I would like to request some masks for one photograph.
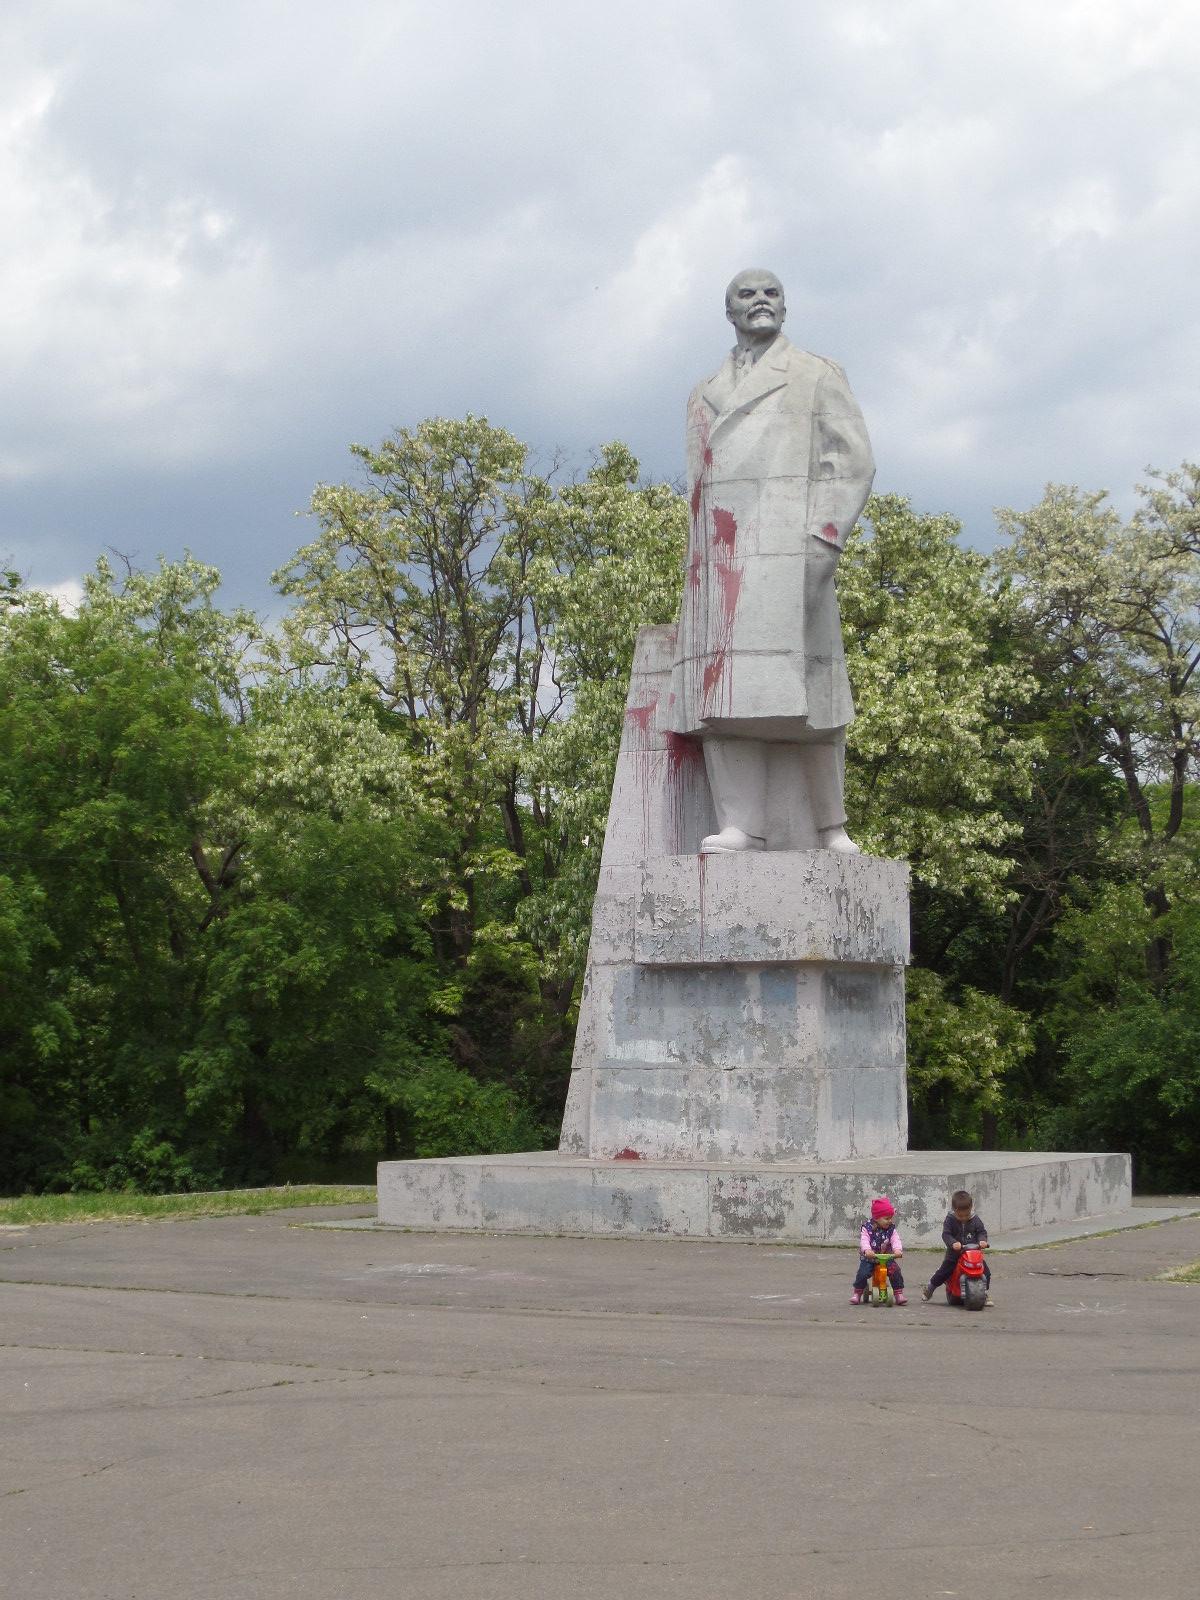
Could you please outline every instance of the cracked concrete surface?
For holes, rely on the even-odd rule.
[[[878,1585],[902,1600],[942,1596],[1179,1600],[1196,1592],[1192,1549],[1200,1398],[1200,1287],[1156,1282],[1158,1273],[1200,1256],[1200,1218],[996,1258],[996,1310],[973,1316],[938,1303],[881,1311],[848,1305],[853,1251],[691,1242],[350,1233],[305,1229],[287,1216],[34,1228],[0,1239],[0,1532],[5,1591],[26,1600],[534,1600],[725,1596],[749,1587],[759,1600],[840,1600]],[[874,1506],[885,1534],[882,1568],[869,1556]],[[909,1282],[916,1285],[938,1256],[910,1251]]]

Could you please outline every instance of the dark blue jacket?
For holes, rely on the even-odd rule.
[[[946,1215],[942,1235],[948,1253],[954,1254],[953,1245],[956,1241],[962,1244],[964,1248],[969,1248],[988,1238],[987,1228],[982,1219],[974,1214],[968,1219],[960,1219],[951,1212]]]

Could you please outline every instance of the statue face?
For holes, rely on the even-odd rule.
[[[751,269],[738,274],[731,283],[726,293],[727,316],[739,335],[755,338],[772,337],[780,331],[786,315],[783,286],[773,273],[760,269]]]

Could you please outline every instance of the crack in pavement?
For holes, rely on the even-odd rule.
[[[695,1557],[551,1557],[519,1555],[437,1562],[339,1563],[334,1567],[308,1563],[304,1570],[309,1577],[323,1571],[342,1577],[352,1573],[437,1573],[498,1568],[553,1569],[599,1571],[646,1568],[711,1570],[719,1559],[709,1554]],[[1151,1528],[1132,1528],[1105,1531],[1069,1533],[1055,1531],[1022,1540],[987,1538],[976,1532],[972,1534],[972,1547],[981,1550],[1038,1549],[1080,1544],[1105,1543],[1134,1538],[1160,1539],[1162,1531]],[[861,1558],[842,1543],[765,1549],[760,1546],[741,1552],[724,1549],[719,1561],[736,1565],[739,1570],[764,1562],[789,1562],[807,1558],[832,1557],[854,1565]],[[888,1551],[908,1555],[933,1554],[961,1549],[961,1533],[947,1537],[907,1540],[889,1538]],[[215,1589],[228,1595],[230,1582],[255,1578],[295,1578],[292,1569],[275,1567],[251,1569],[240,1567],[235,1576],[210,1580],[192,1593]]]
[[[994,1433],[976,1424],[940,1415],[934,1417],[929,1414],[907,1409],[878,1400],[869,1400],[867,1404],[878,1410],[915,1421],[936,1421],[938,1426],[946,1425],[958,1427],[971,1431],[996,1442],[1016,1447],[1017,1442],[1006,1435]]]
[[[118,1466],[126,1465],[142,1458],[135,1456],[110,1461],[99,1467],[69,1474],[64,1477],[5,1491],[0,1495],[0,1499],[12,1498],[46,1488],[55,1488],[96,1477]]]

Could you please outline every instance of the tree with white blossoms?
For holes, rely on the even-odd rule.
[[[381,723],[411,756],[424,801],[457,834],[453,879],[436,937],[447,955],[468,957],[478,920],[477,885],[482,875],[518,878],[527,871],[519,799],[519,734],[542,717],[544,652],[535,615],[530,612],[527,577],[535,535],[527,504],[548,492],[527,470],[527,450],[511,434],[470,416],[461,421],[433,419],[414,430],[401,429],[377,448],[351,447],[368,471],[367,484],[318,485],[311,502],[320,530],[274,578],[282,593],[294,603],[282,626],[284,668],[311,676],[315,673],[373,698]],[[498,801],[508,836],[505,843],[490,824]]]
[[[847,661],[857,711],[848,736],[846,795],[854,835],[869,853],[908,860],[912,870],[914,965],[908,973],[910,1096],[914,1133],[927,1141],[990,1131],[1005,1077],[1028,1055],[1031,1035],[1021,1012],[975,983],[958,981],[946,951],[971,925],[1002,923],[1014,894],[1010,882],[1021,839],[1020,805],[1028,793],[1038,745],[1019,720],[1034,685],[1027,667],[1008,646],[1014,605],[1005,585],[996,580],[985,557],[959,545],[960,525],[951,517],[919,514],[899,495],[872,496],[839,566],[838,589]],[[971,1040],[981,1049],[974,1080],[965,1064]]]
[[[919,515],[900,495],[872,496],[839,566],[838,587],[847,661],[857,711],[848,735],[847,808],[858,839],[869,853],[909,860],[917,884],[934,893],[969,898],[995,908],[1005,903],[1011,844],[1020,830],[1007,806],[1012,793],[1027,790],[1032,751],[1010,724],[1010,712],[1026,700],[1032,684],[1025,666],[999,649],[1012,605],[1002,586],[992,581],[986,558],[957,544],[961,526],[949,516]]]
[[[510,1076],[518,1067],[561,1072],[582,957],[634,636],[639,623],[673,613],[686,526],[682,501],[665,486],[638,486],[638,464],[623,446],[607,446],[583,480],[559,486],[532,471],[525,446],[481,417],[434,419],[395,433],[376,449],[353,447],[368,472],[364,485],[319,486],[312,500],[320,531],[276,577],[282,592],[294,602],[275,650],[278,670],[370,699],[379,727],[408,757],[416,804],[439,821],[445,846],[440,903],[430,923],[438,958],[463,973],[453,1035],[461,1064],[486,1072],[497,1031],[507,1058],[492,1065]],[[496,1014],[502,992],[512,1013],[507,1024]],[[546,1089],[548,1104],[561,1092],[557,1081]]]
[[[1010,579],[1021,608],[1029,653],[1040,675],[1070,682],[1072,697],[1098,729],[1098,756],[1121,781],[1132,826],[1111,843],[1139,879],[1151,919],[1163,918],[1171,907],[1171,880],[1180,870],[1190,879],[1190,852],[1175,849],[1194,793],[1194,774],[1200,741],[1200,467],[1186,462],[1177,472],[1152,472],[1132,518],[1124,521],[1103,492],[1084,493],[1072,486],[1049,485],[1041,502],[1026,513],[1003,510],[997,515],[1012,544],[996,558],[999,570]],[[1153,933],[1146,946],[1147,971],[1156,984],[1165,980],[1170,954],[1166,936]],[[1155,805],[1155,789],[1165,800]]]
[[[366,486],[318,486],[312,505],[321,530],[276,577],[282,592],[296,602],[283,627],[287,669],[324,673],[373,697],[382,725],[409,753],[423,798],[456,832],[446,921],[446,954],[467,961],[480,928],[491,924],[501,899],[525,903],[522,932],[544,958],[544,979],[561,1014],[570,1006],[610,788],[624,690],[638,624],[674,611],[685,521],[681,500],[665,486],[637,486],[638,465],[623,445],[609,445],[583,480],[558,487],[530,471],[525,446],[483,418],[435,419],[393,435],[376,450],[353,446],[371,476]]]

